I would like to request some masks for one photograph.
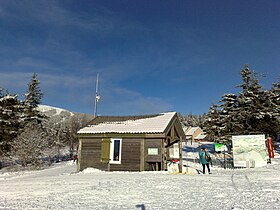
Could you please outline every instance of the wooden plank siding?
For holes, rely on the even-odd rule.
[[[141,144],[141,140],[143,139],[129,139],[123,138],[122,141],[121,163],[122,164],[110,164],[110,170],[113,171],[127,171],[129,168],[129,171],[140,171]]]
[[[146,162],[161,162],[162,160],[162,140],[160,139],[146,139],[145,150],[145,155],[146,159],[145,157]],[[157,148],[158,150],[158,155],[148,155],[148,148]]]
[[[78,162],[80,170],[80,171],[85,169],[86,168],[91,167],[96,168],[102,170],[107,170],[108,166],[108,165],[101,162],[101,147],[102,139],[84,139],[80,141],[81,147]]]
[[[163,168],[163,150],[162,145],[163,139],[159,139],[153,138],[155,139],[145,139],[145,160],[145,171],[160,170]],[[158,150],[158,154],[156,155],[149,155],[148,153],[148,149],[150,148],[157,148]]]
[[[110,164],[110,171],[127,171],[128,169],[131,171],[140,171],[141,157],[141,141],[144,140],[140,138],[138,139],[130,139],[122,138],[122,147],[121,160],[121,164]],[[108,165],[101,162],[101,152],[102,138],[93,138],[91,139],[80,139],[80,144],[81,148],[79,156],[79,165],[78,170],[83,170],[86,168],[91,167],[96,168],[102,170],[108,170]]]

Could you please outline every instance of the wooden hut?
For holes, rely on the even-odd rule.
[[[175,143],[179,143],[179,155],[180,165],[179,170],[182,171],[182,141],[185,140],[185,135],[176,112],[169,112],[154,115],[136,116],[99,116],[95,118],[85,127],[78,131],[79,144],[78,153],[78,165],[77,170],[80,171],[88,167],[96,168],[101,170],[116,171],[139,171],[162,170],[167,170],[167,164],[170,160],[169,153],[169,148],[172,148]]]

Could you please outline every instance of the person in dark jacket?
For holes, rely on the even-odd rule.
[[[208,151],[206,151],[205,147],[202,147],[200,151],[199,150],[199,155],[200,163],[202,164],[203,170],[203,174],[205,174],[205,166],[207,167],[209,175],[210,173],[211,175],[209,163],[206,158],[206,156],[207,156],[211,157],[210,156]]]

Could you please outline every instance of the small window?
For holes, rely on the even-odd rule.
[[[110,163],[113,164],[121,164],[121,151],[122,143],[122,139],[118,138],[113,138],[111,139],[110,152]]]

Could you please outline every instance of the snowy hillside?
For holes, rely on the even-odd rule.
[[[59,123],[65,122],[71,120],[71,118],[84,119],[85,122],[87,122],[91,120],[92,119],[92,115],[79,113],[77,112],[72,112],[65,109],[55,107],[46,105],[39,105],[38,108],[39,112],[40,111],[48,117],[53,121]]]
[[[75,114],[67,110],[59,108],[46,105],[39,105],[38,108],[38,110],[42,112],[46,115],[50,117],[53,116],[59,115],[64,116],[72,116]]]
[[[6,173],[0,171],[0,209],[65,209],[69,210],[108,209],[120,210],[127,209],[143,210],[162,209],[204,209],[219,210],[223,209],[227,210],[236,209],[280,209],[280,159],[274,159],[271,164],[263,167],[246,169],[230,169],[212,168],[212,175],[186,174],[173,174],[166,172],[105,172],[90,168],[76,174],[76,166],[71,162],[61,163],[47,169],[38,171]],[[192,165],[193,168],[201,168],[201,165]]]

